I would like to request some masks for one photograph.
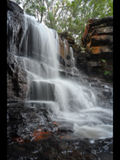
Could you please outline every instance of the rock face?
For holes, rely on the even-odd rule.
[[[77,66],[78,68],[83,70],[89,75],[93,75],[112,81],[113,62],[113,22],[113,18],[111,17],[105,17],[107,18],[97,19],[91,19],[89,20],[87,25],[86,26],[85,31],[82,38],[82,43],[86,51],[82,52],[81,51],[77,57]]]
[[[60,56],[60,60],[61,68],[69,75],[77,76],[78,75],[78,71],[76,67],[76,61],[75,57],[78,51],[79,53],[80,49],[79,46],[76,45],[73,38],[66,32],[62,32],[64,33],[60,33],[59,36]]]
[[[12,101],[13,100],[24,100],[26,96],[27,88],[27,80],[26,71],[25,73],[23,62],[16,56],[19,52],[19,47],[22,37],[24,29],[24,25],[23,10],[15,3],[11,1],[8,1],[7,6],[7,90],[8,100]]]
[[[75,43],[74,38],[67,33],[68,32],[62,32],[64,33],[59,33],[60,45],[60,50],[62,58],[65,58],[64,54],[65,56],[64,51],[65,53],[64,48],[64,44],[65,42],[68,48],[68,51],[70,51],[70,49],[69,48],[72,47],[74,54],[74,56],[75,58],[80,51],[80,46],[79,46]],[[69,52],[68,53],[69,55]]]
[[[111,17],[106,17],[108,18],[98,19],[91,19],[89,20],[87,25],[86,26],[85,31],[83,35],[82,40],[83,45],[86,49],[88,53],[95,54],[101,54],[105,53],[108,54],[112,54],[113,50],[113,18]]]
[[[7,94],[8,98],[7,96],[8,101],[12,101],[23,100],[25,99],[27,91],[27,76],[23,66],[23,62],[14,55],[10,53],[9,52],[7,59]]]
[[[13,54],[17,54],[19,51],[19,47],[23,33],[24,29],[24,25],[23,10],[15,3],[11,1],[8,1],[7,6],[7,51],[11,52]]]

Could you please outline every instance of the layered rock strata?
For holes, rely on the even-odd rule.
[[[86,25],[84,33],[82,39],[83,46],[85,47],[87,52],[93,54],[104,54],[102,53],[108,54],[112,54],[113,50],[113,18],[111,17],[105,17],[107,18],[97,19],[91,19],[89,20],[87,25]]]
[[[93,75],[112,81],[113,69],[113,18],[111,17],[105,17],[107,18],[97,19],[91,19],[89,20],[87,25],[86,25],[84,33],[81,40],[82,40],[83,48],[84,46],[85,50],[84,52],[80,52],[79,55],[76,60],[77,60],[77,67],[83,70],[89,75]]]

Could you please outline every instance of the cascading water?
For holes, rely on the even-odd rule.
[[[26,101],[29,102],[39,103],[43,103],[50,107],[52,111],[51,116],[52,120],[63,122],[69,122],[73,127],[74,134],[82,138],[103,138],[112,136],[112,107],[109,106],[107,107],[100,106],[97,102],[97,98],[96,95],[92,89],[88,84],[84,84],[81,82],[77,82],[73,79],[71,80],[67,78],[62,78],[59,73],[59,40],[57,32],[49,28],[43,24],[38,23],[32,16],[25,15],[25,31],[20,46],[19,56],[23,59],[24,63],[28,76],[28,81],[29,89]],[[73,62],[72,72],[77,71],[75,67],[75,61],[73,55],[73,51],[71,47],[70,49],[71,64]],[[83,79],[82,78],[82,74],[78,75]]]

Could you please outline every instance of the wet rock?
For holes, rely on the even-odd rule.
[[[30,88],[30,91],[28,97],[29,98],[32,100],[43,100],[48,101],[52,100],[50,101],[55,101],[55,94],[54,96],[55,85],[52,83],[50,83],[42,81],[32,81]]]
[[[99,67],[100,66],[99,63],[98,63],[95,61],[90,61],[90,63],[89,61],[87,65],[90,67]]]
[[[24,22],[24,18],[23,11],[17,4],[11,1],[8,1],[7,4],[7,43],[7,91],[8,101],[23,100],[25,99],[28,88],[27,85],[27,76],[24,65],[23,61],[20,58],[15,56],[16,55],[19,53],[19,49],[20,43],[22,39],[22,34],[23,36],[25,26]]]
[[[7,95],[8,101],[23,100],[26,98],[26,94],[28,89],[27,82],[27,75],[25,70],[24,69],[23,61],[22,61],[17,57],[15,57],[15,55],[9,53],[7,57]]]
[[[65,133],[69,134],[67,133],[73,133],[74,132],[73,128],[73,124],[64,122],[63,121],[61,125],[59,122],[58,131],[58,132]]]
[[[23,10],[15,3],[11,1],[8,1],[7,6],[7,51],[8,51],[13,54],[15,54],[19,53],[19,47],[22,37],[22,36],[24,32],[24,25],[25,27],[24,21]]]
[[[105,97],[109,99],[112,98],[113,93],[112,92],[111,90],[107,90],[102,92]]]
[[[74,73],[74,70],[76,62],[76,58],[72,58],[75,57],[76,57],[76,56],[80,50],[80,47],[79,46],[75,44],[74,38],[66,32],[62,32],[64,33],[59,33],[59,37],[60,51],[60,59],[61,69],[62,67],[64,71],[69,73],[68,74],[68,75],[75,76],[78,74],[78,70],[76,75],[76,70]]]
[[[28,159],[31,160],[31,159],[36,160],[42,159],[55,160],[53,159],[65,160],[69,159],[74,160],[84,160],[82,159],[90,160],[94,160],[103,159],[107,160],[108,158],[112,160],[113,150],[113,142],[112,138],[101,139],[99,140],[85,139],[81,139],[77,137],[75,137],[72,131],[72,127],[71,123],[59,122],[51,121],[51,118],[49,116],[49,112],[51,112],[51,108],[44,103],[44,104],[37,103],[31,102],[23,103],[25,102],[16,102],[12,103],[8,103],[7,116],[7,123],[8,121],[7,130],[8,145],[7,147],[8,153],[7,155],[9,160],[23,159],[24,160]]]
[[[109,146],[107,151],[101,149],[104,148],[104,143],[101,147],[101,143],[103,143],[107,141],[107,138],[106,140],[96,141],[94,144],[90,145],[88,140],[61,140],[55,138],[53,139],[49,138],[49,139],[41,141],[42,142],[28,142],[24,144],[13,144],[10,146],[8,146],[8,159],[12,159],[10,158],[13,157],[13,160],[16,159],[21,159],[26,160],[24,159],[29,159],[29,160],[33,158],[37,160],[41,159],[50,160],[57,160],[55,159],[64,160],[84,160],[82,159],[89,160],[95,160],[102,159],[107,160],[108,158],[111,160],[112,160],[112,153],[110,153],[110,151]],[[107,145],[110,146],[110,145],[111,144]],[[97,148],[96,146],[97,144]]]
[[[7,10],[9,10],[15,13],[19,13],[17,12],[22,13],[23,13],[22,7],[21,9],[15,2],[8,0],[7,1]]]
[[[20,137],[25,140],[28,139],[29,139],[30,142],[33,139],[39,139],[43,137],[43,139],[45,134],[47,139],[47,135],[51,135],[52,132],[56,131],[56,126],[53,124],[49,115],[49,112],[51,112],[51,110],[48,104],[44,103],[39,104],[30,102],[26,103],[22,102],[10,102],[12,103],[8,103],[7,110],[7,114],[8,120],[7,118],[8,126],[8,137],[9,141],[12,141],[13,138]],[[46,133],[50,133],[51,134],[46,134]],[[39,134],[36,134],[37,133]]]
[[[62,32],[64,33],[59,33],[59,36],[62,41],[65,39],[66,39],[70,47],[72,47],[74,52],[74,56],[76,56],[76,54],[80,52],[80,46],[76,44],[74,38],[69,34],[67,33],[69,32]]]
[[[63,59],[68,55],[70,51],[70,47],[68,42],[67,39],[64,38],[64,39],[59,36],[60,52],[60,54]]]
[[[61,55],[59,59],[61,65],[62,64],[64,67],[65,65],[65,61],[62,57]]]

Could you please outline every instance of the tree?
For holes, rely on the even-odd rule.
[[[15,1],[19,4],[22,4],[22,6],[25,12],[30,15],[35,16],[38,21],[41,22],[42,22],[44,13],[46,10],[45,4],[45,0],[17,0]]]
[[[86,24],[89,19],[100,18],[102,18],[108,16],[113,16],[113,0],[75,0],[71,1],[67,0],[60,0],[58,1],[54,1],[49,12],[47,12],[47,17],[46,15],[45,23],[50,27],[55,29],[59,32],[67,32],[74,37],[77,43],[80,43],[81,37],[83,34],[85,27]]]
[[[113,0],[71,0],[73,1],[67,0],[18,0],[16,1],[20,1],[23,3],[23,7],[26,12],[31,15],[34,15],[40,22],[44,21],[44,22],[47,26],[56,30],[59,32],[67,32],[74,37],[76,42],[79,44],[80,44],[81,37],[83,34],[85,27],[86,24],[89,19],[100,18],[102,18],[108,16],[113,16]]]

